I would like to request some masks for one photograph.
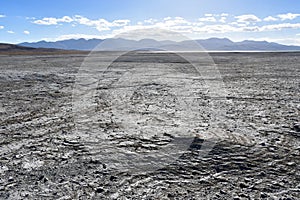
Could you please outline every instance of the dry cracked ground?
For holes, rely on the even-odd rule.
[[[40,55],[0,56],[0,199],[300,199],[300,117],[300,53],[211,53],[210,55],[186,53],[190,60],[172,53],[130,52],[109,63],[114,53],[102,52],[90,57],[84,54],[60,55]]]

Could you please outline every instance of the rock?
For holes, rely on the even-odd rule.
[[[244,183],[240,183],[240,187],[243,188],[248,188],[249,186],[248,185]]]
[[[293,126],[293,128],[296,132],[300,132],[300,123],[295,123]]]
[[[116,181],[117,179],[117,177],[115,176],[110,176],[110,181]]]
[[[223,190],[220,190],[220,194],[227,194],[227,192]]]
[[[101,187],[97,188],[95,192],[98,193],[103,193],[104,191],[105,190]]]
[[[269,196],[265,193],[261,193],[260,196],[262,198],[267,198]]]

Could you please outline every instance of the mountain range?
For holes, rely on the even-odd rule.
[[[42,41],[30,43],[27,42],[18,44],[23,47],[40,48],[51,48],[69,50],[85,50],[89,51],[94,49],[99,50],[118,50],[122,51],[133,50],[172,50],[177,51],[184,50],[188,51],[189,50],[193,51],[193,50],[222,51],[300,51],[300,46],[296,46],[284,45],[272,42],[262,41],[257,41],[247,40],[240,42],[234,42],[226,38],[214,38],[194,40],[190,40],[178,42],[167,40],[163,41],[159,41],[151,39],[143,39],[138,41],[120,38],[114,38],[110,39],[88,39],[90,40],[82,39],[72,39],[53,42]]]
[[[4,43],[0,43],[0,55],[35,55],[54,54],[70,54],[83,53],[87,53],[85,52],[84,52],[76,50],[77,51],[71,50],[66,50],[51,48],[40,48],[26,47],[18,45]]]

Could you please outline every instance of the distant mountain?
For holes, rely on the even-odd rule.
[[[258,41],[244,40],[246,41],[238,42],[236,43],[236,47],[241,50],[275,50],[273,51],[280,50],[299,50],[300,48],[299,46],[289,46],[276,43],[272,43],[264,41]]]
[[[15,51],[21,51],[34,50],[34,48],[21,46],[12,44],[0,43],[0,52]]]
[[[71,39],[69,40],[65,40],[54,42],[50,42],[42,41],[31,43],[26,42],[24,43],[20,43],[19,45],[27,47],[38,48],[51,48],[69,50],[90,50],[97,46],[98,44],[102,42],[102,40],[98,39],[92,39],[88,40],[82,39],[74,40],[76,39]]]
[[[87,53],[85,52],[74,50],[66,50],[50,48],[40,48],[26,47],[18,45],[4,43],[0,43],[0,55],[35,55],[54,54],[66,54],[83,53]]]
[[[300,46],[292,46],[284,45],[276,43],[264,41],[255,41],[247,40],[240,42],[234,42],[226,38],[213,38],[197,40],[189,40],[180,42],[170,41],[169,40],[163,41],[158,41],[151,39],[143,39],[138,41],[134,40],[130,40],[121,38],[113,38],[109,39],[102,40],[98,39],[92,39],[88,40],[84,39],[73,39],[54,42],[49,42],[43,41],[32,43],[24,43],[18,44],[25,47],[42,48],[52,48],[70,50],[118,50],[122,51],[135,50],[172,50],[176,51],[189,50],[194,51],[198,50],[217,51],[300,51]],[[199,45],[202,47],[204,48],[200,48]]]
[[[276,43],[264,41],[255,41],[247,40],[240,42],[234,42],[226,38],[221,39],[219,38],[209,38],[211,39],[201,40],[197,40],[197,41],[203,48],[208,50],[225,51],[298,51],[300,50],[300,46],[292,46],[284,45]]]
[[[196,40],[204,49],[215,50],[233,50],[235,45],[235,43],[230,40],[226,38],[211,38],[207,39],[201,40]]]

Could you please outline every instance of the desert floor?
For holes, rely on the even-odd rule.
[[[89,56],[85,54],[41,55],[0,55],[0,199],[261,199],[300,199],[300,53],[210,53],[210,55],[195,53],[181,53],[182,57],[173,53],[145,52],[133,52],[125,54],[110,62],[117,54],[106,52],[97,52]]]

